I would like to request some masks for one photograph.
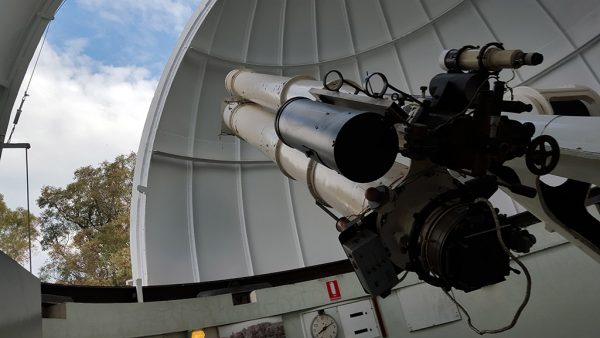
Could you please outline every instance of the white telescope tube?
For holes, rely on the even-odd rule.
[[[254,102],[272,111],[277,111],[282,104],[294,97],[303,97],[315,99],[308,91],[313,88],[323,88],[323,83],[309,76],[286,77],[257,73],[242,69],[237,69],[229,72],[225,79],[225,86],[229,93],[235,97]],[[354,93],[354,89],[348,85],[344,85],[340,90],[341,92]]]
[[[536,131],[534,137],[541,135],[549,135],[557,140],[560,150],[560,157],[557,165],[551,174],[593,184],[600,185],[600,124],[599,108],[600,98],[596,92],[584,87],[571,87],[539,90],[527,87],[517,87],[514,91],[516,99],[533,105],[533,113],[519,114],[503,113],[510,118],[522,122],[530,122],[534,124]],[[589,243],[578,234],[573,234],[572,230],[553,215],[556,210],[551,209],[544,201],[542,191],[538,190],[538,194],[534,199],[511,193],[508,189],[500,187],[511,197],[545,223],[547,230],[556,231],[600,263],[600,254],[595,246]],[[579,100],[586,103],[587,109],[592,116],[575,116],[555,115],[551,101]],[[507,163],[519,176],[522,184],[537,188],[538,178],[527,169],[524,158],[518,158]]]
[[[514,95],[516,99],[532,105],[534,110],[530,113],[519,114],[503,113],[510,118],[523,123],[530,122],[534,124],[536,131],[534,137],[545,134],[554,137],[558,142],[560,149],[560,159],[552,174],[594,184],[600,186],[600,96],[594,91],[586,87],[575,86],[561,88],[545,89],[536,89],[528,87],[518,87],[514,89]],[[555,115],[551,102],[570,101],[576,100],[584,102],[591,116],[577,116]],[[529,171],[525,167],[523,161],[515,160],[510,165],[515,169],[519,166],[520,175],[528,175]]]
[[[275,116],[266,108],[254,103],[241,103],[233,102],[226,106],[223,113],[223,120],[226,126],[238,137],[253,145],[278,165],[281,171],[289,177],[306,183],[311,193],[316,200],[332,207],[344,216],[356,215],[363,211],[367,204],[364,195],[367,187],[383,185],[388,186],[396,182],[406,174],[407,167],[399,163],[395,163],[391,170],[383,177],[376,181],[364,184],[360,184],[349,180],[332,170],[311,160],[299,151],[287,146],[280,141],[274,129]]]
[[[530,122],[534,124],[536,129],[535,137],[543,134],[553,136],[557,141],[560,148],[560,159],[552,174],[594,184],[600,186],[600,116],[581,117],[577,116],[568,116],[525,114],[517,114],[505,113],[510,118],[522,122]]]
[[[556,167],[551,174],[593,184],[600,185],[600,128],[600,116],[583,117],[525,114],[516,115],[512,114],[507,114],[510,118],[524,122],[533,122],[536,128],[536,136],[543,134],[553,136],[557,141],[560,148],[560,158]],[[555,231],[580,248],[596,261],[600,262],[600,253],[594,245],[592,245],[579,235],[573,233],[571,229],[563,224],[561,220],[553,216],[554,211],[544,201],[544,197],[539,189],[536,198],[530,198],[511,193],[507,188],[500,188],[544,223],[549,231]],[[521,180],[522,184],[533,187],[537,186],[538,178],[527,169],[524,158],[517,158],[506,164],[516,171]],[[571,196],[564,196],[565,200]]]

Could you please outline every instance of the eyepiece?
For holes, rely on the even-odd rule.
[[[524,65],[531,65],[533,66],[541,64],[543,61],[543,55],[540,53],[534,52],[532,53],[525,53],[523,60],[524,60]]]

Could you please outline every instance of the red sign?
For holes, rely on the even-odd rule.
[[[341,299],[341,295],[339,287],[338,282],[337,280],[333,280],[331,281],[327,281],[326,284],[327,289],[330,301],[338,300]]]

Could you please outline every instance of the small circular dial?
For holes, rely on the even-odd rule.
[[[336,338],[338,333],[338,327],[336,322],[332,316],[322,313],[318,314],[313,320],[311,324],[311,332],[313,338]]]

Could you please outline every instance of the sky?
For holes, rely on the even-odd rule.
[[[43,186],[63,187],[72,181],[75,169],[113,159],[118,155],[137,151],[146,116],[161,73],[186,23],[201,0],[66,0],[49,27],[46,41],[41,52],[19,123],[11,142],[27,142],[31,144],[29,152],[30,202],[32,212],[37,215],[40,211],[35,202]],[[0,192],[10,208],[26,207],[25,155],[23,150],[5,149],[0,160]],[[33,271],[35,275],[47,256],[36,247],[33,262]],[[32,70],[31,65],[16,102],[19,103]]]

